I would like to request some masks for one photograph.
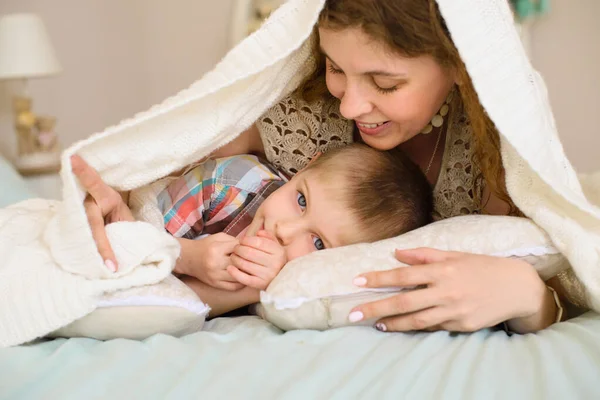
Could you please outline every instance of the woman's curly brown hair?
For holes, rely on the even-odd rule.
[[[457,80],[462,106],[472,128],[474,148],[474,161],[480,167],[489,191],[510,205],[510,214],[519,215],[519,211],[509,196],[505,185],[504,174],[500,150],[500,140],[498,131],[480,103],[477,93],[457,49],[451,39],[449,32],[435,0],[326,0],[317,25],[331,29],[358,28],[375,40],[385,44],[388,50],[406,57],[431,56],[442,66],[454,72]],[[315,68],[298,89],[299,94],[308,101],[330,96],[325,83],[325,61],[316,40],[314,44]],[[476,199],[481,203],[485,199]],[[315,28],[316,36],[319,31]]]

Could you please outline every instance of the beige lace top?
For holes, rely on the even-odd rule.
[[[266,158],[278,168],[291,175],[303,168],[317,152],[322,152],[351,143],[353,139],[354,123],[345,119],[339,114],[339,101],[320,101],[310,104],[291,96],[285,98],[265,113],[259,120],[257,124],[264,145]],[[470,125],[460,112],[451,112],[441,171],[434,189],[434,219],[443,219],[460,215],[480,213],[480,209],[475,201],[476,195],[481,195],[483,188],[483,180],[479,179],[480,173],[471,160],[473,151],[470,141]]]

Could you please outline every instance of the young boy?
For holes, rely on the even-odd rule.
[[[206,161],[170,183],[158,196],[158,203],[164,217],[165,228],[180,241],[182,251],[174,272],[186,276],[181,278],[212,308],[213,316],[259,301],[259,291],[265,288],[288,261],[315,251],[362,242],[371,242],[399,235],[429,223],[432,209],[431,188],[421,171],[399,151],[381,152],[362,144],[353,144],[329,152],[316,158],[305,168],[288,181],[267,164],[250,154]]]

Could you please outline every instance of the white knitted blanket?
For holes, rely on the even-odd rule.
[[[179,253],[177,241],[146,222],[112,224],[107,230],[121,267],[118,274],[108,272],[95,248],[82,203],[84,194],[70,170],[69,156],[76,153],[84,157],[101,175],[107,183],[121,190],[138,188],[185,166],[230,141],[251,124],[268,108],[298,85],[310,53],[310,35],[324,0],[290,0],[273,15],[262,28],[231,51],[214,69],[189,88],[149,110],[74,145],[63,153],[61,176],[64,185],[62,202],[28,201],[0,211],[0,347],[22,343],[46,334],[92,311],[103,292],[158,282],[170,272]],[[599,209],[586,198],[580,181],[565,156],[557,134],[543,84],[531,66],[521,45],[506,0],[437,0],[485,108],[502,133],[502,148],[509,192],[519,207],[549,233],[556,247],[568,257],[577,274],[585,283],[595,309],[600,311]],[[597,180],[585,179],[588,195],[598,199]]]

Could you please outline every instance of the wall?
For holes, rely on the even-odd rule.
[[[532,62],[544,77],[548,88],[559,132],[567,154],[572,162],[578,170],[587,172],[600,170],[600,99],[600,25],[597,20],[600,15],[600,0],[551,0],[552,12],[534,23],[531,30],[531,46]]]
[[[31,87],[36,112],[53,114],[59,118],[58,132],[64,145],[71,143],[146,108],[185,87],[213,66],[224,54],[228,47],[229,24],[233,4],[242,0],[123,0],[117,1],[95,0],[1,0],[0,14],[19,11],[38,12],[45,21],[65,71],[56,78],[33,81]],[[546,79],[559,130],[567,153],[576,167],[584,171],[600,169],[600,158],[595,155],[600,147],[599,127],[595,120],[600,111],[600,25],[596,20],[600,13],[600,0],[552,0],[552,12],[531,26],[531,51],[533,63]],[[15,90],[15,85],[0,84],[0,151],[9,155],[14,153],[14,137],[10,112],[9,93]]]
[[[30,81],[30,91],[34,101],[34,112],[58,116],[57,132],[64,146],[72,143],[147,108],[186,87],[214,65],[225,53],[228,47],[229,22],[233,0],[210,1],[206,0],[123,0],[117,1],[95,0],[1,0],[0,14],[15,12],[36,12],[44,20],[64,70],[58,77]],[[19,89],[19,84],[0,82],[0,151],[9,158],[15,154],[15,144],[10,103],[11,94]]]

